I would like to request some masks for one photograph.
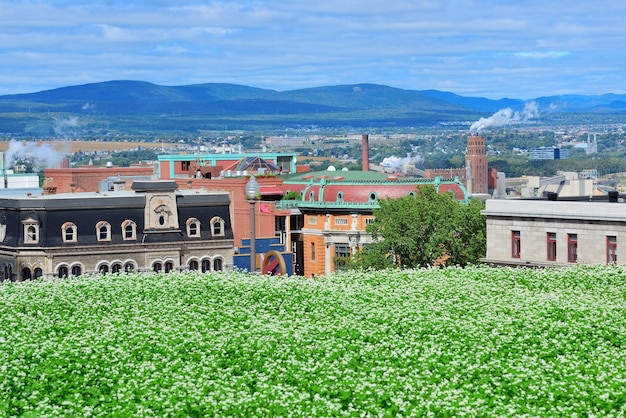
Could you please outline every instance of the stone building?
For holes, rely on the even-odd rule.
[[[520,266],[546,266],[569,265],[578,263],[591,264],[622,264],[623,259],[619,255],[626,246],[626,206],[616,194],[609,196],[578,199],[495,199],[486,201],[486,207],[483,213],[486,217],[487,237],[487,255],[482,261],[490,264]]]
[[[174,181],[145,181],[133,183],[132,190],[102,193],[78,193],[56,194],[53,186],[44,185],[44,195],[3,196],[0,200],[0,280],[27,280],[39,277],[49,278],[124,271],[174,271],[186,269],[207,271],[231,269],[233,262],[233,236],[230,211],[230,200],[228,194],[193,190],[178,190]]]

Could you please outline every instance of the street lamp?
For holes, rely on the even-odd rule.
[[[260,190],[260,185],[256,180],[254,176],[251,176],[245,187],[245,193],[248,200],[250,204],[250,272],[256,272],[256,248],[255,225],[255,206],[256,200]]]

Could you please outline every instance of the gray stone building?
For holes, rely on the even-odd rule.
[[[568,265],[577,263],[592,264],[622,264],[623,259],[619,255],[626,247],[626,204],[616,195],[608,197],[573,199],[521,199],[494,199],[486,201],[486,208],[482,213],[486,216],[487,238],[487,253],[482,262],[499,265],[528,266],[545,266]]]
[[[55,194],[53,188],[44,188],[45,193],[40,195],[4,196],[0,199],[0,280],[18,281],[41,277],[50,278],[100,273],[159,271],[167,272],[187,269],[209,271],[233,269],[233,236],[231,220],[230,199],[228,193],[199,190],[178,190],[174,181],[144,181],[133,183],[132,189],[102,193],[79,193]]]

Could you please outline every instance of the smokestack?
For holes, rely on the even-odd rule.
[[[369,171],[369,151],[368,138],[368,134],[363,134],[362,137],[362,171]]]

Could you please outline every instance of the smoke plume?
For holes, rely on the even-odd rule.
[[[11,140],[5,155],[6,168],[11,168],[16,161],[20,159],[28,159],[32,164],[35,171],[40,171],[44,168],[52,168],[57,167],[66,154],[59,151],[50,144],[37,142],[26,142]]]
[[[483,129],[490,127],[497,127],[512,124],[527,122],[538,117],[539,115],[537,103],[533,101],[534,102],[527,102],[521,112],[514,111],[510,108],[501,109],[488,118],[481,118],[470,126],[470,132],[476,133]]]

